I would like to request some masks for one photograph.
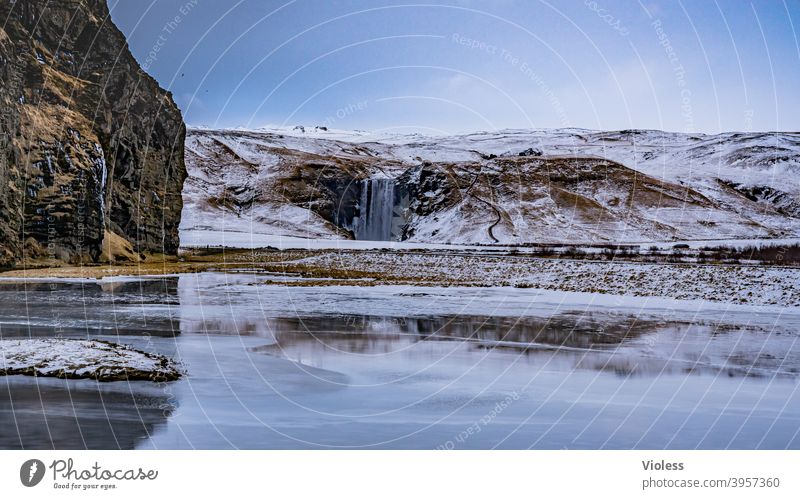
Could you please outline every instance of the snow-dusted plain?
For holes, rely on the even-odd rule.
[[[161,381],[171,381],[180,378],[180,372],[172,361],[164,356],[148,353],[118,344],[96,340],[50,339],[8,339],[0,340],[0,375],[21,375],[75,379],[93,379],[99,381],[131,381],[138,380]]]
[[[566,300],[571,293],[605,295],[620,307],[631,297],[664,297],[672,300],[705,301],[737,305],[772,307],[776,313],[783,309],[800,307],[800,269],[783,267],[622,262],[609,262],[482,255],[469,255],[452,253],[410,252],[328,252],[288,263],[286,269],[335,269],[344,277],[350,271],[354,279],[366,274],[384,276],[413,285],[434,285],[444,283],[453,286],[473,286],[531,288],[561,292]]]

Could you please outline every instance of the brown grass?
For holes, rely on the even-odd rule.
[[[111,231],[105,230],[104,237],[102,244],[102,253],[100,259],[103,262],[113,263],[120,262],[139,262],[143,259],[139,254],[135,252],[131,243],[126,239]]]

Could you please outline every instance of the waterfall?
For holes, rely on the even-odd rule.
[[[395,196],[395,183],[393,179],[375,178],[362,181],[360,190],[359,207],[359,215],[352,221],[351,228],[357,240],[388,241],[392,239],[392,224],[394,212]]]
[[[108,170],[103,149],[99,144],[95,143],[94,147],[98,157],[95,161],[95,165],[99,171],[99,184],[98,201],[100,208],[100,215],[101,217],[103,230],[105,230],[106,224],[106,206],[105,193],[107,185]]]

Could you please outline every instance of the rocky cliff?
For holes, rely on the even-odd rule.
[[[105,0],[25,0],[0,3],[0,82],[0,267],[35,260],[56,260],[85,263],[118,258],[137,259],[146,254],[175,253],[178,249],[182,186],[186,175],[183,153],[185,129],[180,112],[169,94],[145,73],[130,53],[124,35],[112,24]]]

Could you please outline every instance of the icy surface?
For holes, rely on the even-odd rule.
[[[132,282],[30,283],[23,294],[19,283],[0,282],[0,323],[4,337],[30,334],[26,325],[33,323],[40,338],[52,336],[115,338],[126,333],[124,343],[181,360],[187,375],[163,387],[147,382],[114,383],[8,376],[0,378],[0,440],[1,448],[134,448],[255,449],[388,448],[431,449],[451,445],[458,449],[525,448],[640,449],[800,449],[798,310],[702,302],[502,288],[438,288],[407,286],[353,287],[294,287],[264,284],[265,274],[207,273]],[[477,422],[482,430],[465,439],[458,436]]]

